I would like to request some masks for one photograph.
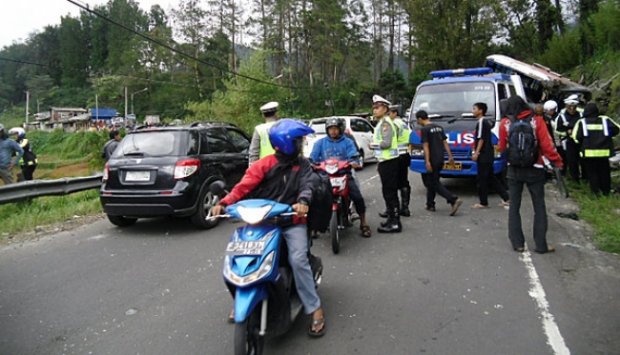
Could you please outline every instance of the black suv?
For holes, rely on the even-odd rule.
[[[218,180],[223,181],[229,189],[240,180],[248,165],[248,150],[250,143],[248,136],[241,130],[232,124],[212,123],[197,123],[183,127],[160,127],[141,129],[130,133],[122,140],[105,166],[103,181],[100,191],[100,200],[109,220],[117,226],[126,226],[134,224],[138,218],[170,215],[191,217],[191,221],[197,226],[204,229],[213,227],[217,222],[205,220],[214,198],[209,190],[209,185]]]

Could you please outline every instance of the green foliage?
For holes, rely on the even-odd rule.
[[[32,231],[38,226],[70,220],[76,215],[80,216],[97,214],[101,212],[98,190],[94,189],[63,196],[40,197],[29,201],[0,205],[0,225],[2,225],[2,232],[11,235],[22,232]],[[0,240],[5,239],[5,236],[0,236]]]
[[[580,35],[578,29],[574,29],[569,31],[562,36],[554,35],[550,42],[547,50],[539,57],[539,61],[549,67],[559,72],[564,72],[574,67],[580,63],[580,59],[579,51]]]
[[[620,4],[616,1],[609,0],[602,2],[599,6],[599,11],[590,16],[589,21],[591,24],[591,30],[587,36],[587,40],[592,44],[596,51],[600,52],[608,50],[620,50]]]
[[[103,146],[109,138],[107,131],[89,132],[91,131],[83,131],[72,133],[67,133],[58,129],[51,132],[37,131],[28,132],[28,137],[34,150],[38,155],[42,154],[54,156],[57,161],[71,160],[76,161],[87,161],[92,170],[100,170],[103,166],[103,161],[100,154]]]

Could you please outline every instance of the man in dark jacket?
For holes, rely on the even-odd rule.
[[[571,179],[578,182],[581,178],[585,178],[586,173],[580,165],[580,145],[572,139],[572,132],[575,125],[582,117],[581,113],[577,107],[579,102],[577,94],[573,94],[566,99],[564,101],[566,107],[558,116],[556,120],[556,131],[560,138],[562,146],[565,150],[566,162]]]
[[[110,140],[104,145],[102,153],[102,157],[107,161],[108,161],[118,145],[121,139],[120,132],[116,130],[113,130],[109,132],[109,134]]]
[[[309,249],[305,216],[308,212],[313,192],[313,171],[310,162],[300,155],[304,135],[315,133],[312,129],[302,123],[289,119],[282,119],[275,123],[269,130],[269,139],[276,153],[268,155],[253,163],[246,171],[242,179],[211,211],[212,215],[217,216],[223,211],[224,207],[243,199],[256,198],[275,200],[281,203],[292,205],[293,210],[297,213],[291,226],[282,228],[283,233],[289,253],[289,262],[292,268],[298,293],[307,314],[312,314],[312,324],[308,331],[310,335],[315,337],[323,335],[325,328],[325,321],[322,306],[315,285],[308,256]]]
[[[499,135],[499,148],[501,152],[507,148],[512,121],[529,119],[535,135],[538,157],[533,165],[529,167],[519,167],[508,164],[507,176],[509,187],[510,206],[509,211],[509,236],[513,249],[518,252],[524,252],[525,241],[521,223],[520,208],[524,184],[528,187],[534,209],[534,221],[533,226],[535,247],[534,251],[538,253],[546,253],[555,251],[554,247],[547,244],[546,235],[548,223],[544,195],[545,174],[543,156],[550,160],[558,168],[562,168],[563,163],[554,146],[553,141],[547,130],[543,116],[535,115],[523,99],[517,95],[508,99],[506,113],[509,119],[502,119]]]
[[[585,167],[591,190],[595,194],[609,195],[611,188],[611,179],[609,159],[614,153],[613,137],[619,134],[620,128],[617,123],[607,116],[599,116],[599,111],[596,103],[590,102],[585,106],[582,119],[574,126],[572,138],[581,146],[581,158]]]

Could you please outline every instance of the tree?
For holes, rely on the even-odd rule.
[[[86,37],[79,20],[68,16],[61,17],[61,22],[59,36],[60,49],[59,54],[62,73],[61,81],[64,86],[71,87],[82,87],[86,85],[89,72],[88,67],[88,44]]]

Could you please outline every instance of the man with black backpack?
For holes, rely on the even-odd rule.
[[[563,165],[562,160],[557,152],[542,116],[536,115],[522,98],[518,96],[514,96],[508,99],[506,111],[508,118],[502,120],[499,135],[499,149],[505,153],[508,164],[507,176],[509,187],[510,204],[509,211],[509,236],[513,249],[518,252],[524,252],[525,241],[521,223],[520,208],[523,188],[526,184],[531,195],[534,211],[534,217],[533,230],[535,246],[534,252],[545,253],[556,251],[554,247],[547,244],[546,238],[547,226],[547,218],[544,194],[545,174],[543,156],[550,160],[554,166],[561,169]]]

